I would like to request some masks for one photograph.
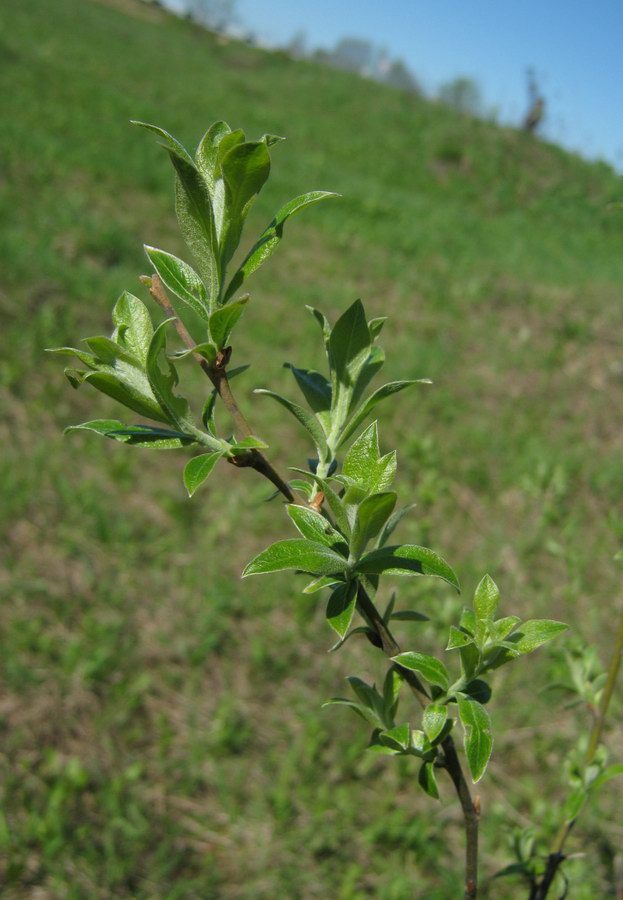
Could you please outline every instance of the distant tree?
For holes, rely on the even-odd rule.
[[[462,113],[475,116],[481,115],[483,106],[481,91],[477,83],[470,77],[460,76],[442,85],[439,90],[438,98],[442,103]]]
[[[340,40],[329,54],[329,63],[337,67],[371,76],[377,73],[380,60],[384,52],[377,48],[369,41],[365,39],[352,37],[345,37]]]
[[[528,101],[528,111],[522,123],[522,129],[527,132],[535,133],[543,121],[545,113],[545,102],[540,89],[535,72],[531,67],[526,72],[527,81]]]
[[[215,31],[224,31],[237,20],[236,0],[186,0],[186,8],[191,19],[196,23]]]
[[[294,33],[286,48],[287,52],[294,58],[303,58],[308,55],[307,48],[307,37],[306,33],[302,28]]]
[[[390,61],[383,75],[382,81],[396,88],[407,92],[421,94],[420,88],[415,77],[406,64],[402,59],[398,59]]]

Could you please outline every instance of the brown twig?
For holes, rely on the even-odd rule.
[[[253,436],[253,431],[237,404],[227,377],[226,367],[231,355],[231,349],[227,348],[220,352],[215,362],[211,364],[199,353],[192,353],[195,359],[209,379],[231,415],[237,430],[243,437]],[[289,502],[293,502],[295,498],[289,487],[265,456],[258,449],[251,449],[246,453],[231,457],[230,462],[240,468],[250,467],[269,480]],[[148,287],[151,296],[172,320],[180,338],[188,349],[194,350],[196,343],[175,311],[167,295],[162,282],[158,275],[143,278]]]

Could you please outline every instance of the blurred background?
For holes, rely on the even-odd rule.
[[[143,242],[186,257],[174,217],[172,172],[165,154],[130,119],[159,123],[192,149],[213,120],[224,119],[253,138],[268,132],[288,137],[273,150],[273,175],[254,207],[247,230],[249,243],[287,199],[312,189],[333,190],[344,196],[293,219],[276,256],[253,278],[251,303],[237,332],[233,363],[252,366],[238,381],[239,400],[280,468],[303,464],[310,448],[283,410],[251,392],[263,386],[296,396],[285,363],[322,366],[317,329],[303,306],[316,305],[333,320],[358,296],[371,316],[390,315],[382,335],[388,379],[430,377],[434,381],[379,409],[382,448],[399,447],[399,498],[419,504],[400,537],[435,548],[457,569],[467,599],[486,570],[500,586],[505,613],[563,619],[573,626],[566,643],[593,641],[605,662],[620,585],[612,558],[623,542],[622,477],[623,184],[613,42],[619,12],[606,2],[601,13],[538,13],[528,4],[504,27],[500,4],[486,3],[470,31],[456,5],[384,4],[382,18],[315,5],[297,15],[297,4],[171,0],[171,7],[135,0],[30,0],[5,4],[0,12],[0,227],[2,568],[0,572],[0,870],[3,896],[14,898],[439,898],[460,896],[463,839],[458,808],[447,783],[437,804],[415,791],[413,766],[366,757],[366,726],[344,711],[320,708],[325,698],[344,693],[348,673],[379,681],[384,666],[371,646],[353,641],[334,655],[319,596],[302,597],[292,576],[240,581],[242,566],[271,540],[290,535],[287,523],[254,473],[225,467],[189,502],[180,479],[187,454],[147,452],[84,435],[62,436],[66,425],[119,414],[114,402],[86,387],[75,393],[63,377],[61,361],[42,350],[111,331],[111,307],[124,288],[147,299],[137,277],[147,271]],[[481,786],[483,876],[510,862],[512,830],[532,823],[543,836],[555,829],[565,792],[561,761],[587,720],[581,709],[566,709],[545,687],[562,676],[561,643],[499,673],[491,713],[498,736],[490,772]],[[581,818],[570,846],[586,853],[568,863],[576,898],[619,896],[622,829],[615,788]],[[400,644],[434,652],[462,605],[447,588],[416,579],[397,585],[399,602],[433,615],[433,623],[398,623]],[[204,400],[207,385],[189,364],[185,372],[196,405]],[[623,736],[618,701],[608,739],[615,758]],[[505,882],[503,897],[525,897],[525,889]]]

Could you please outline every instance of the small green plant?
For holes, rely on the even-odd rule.
[[[336,638],[335,651],[355,636],[367,640],[387,656],[387,671],[380,689],[354,676],[347,679],[354,696],[329,699],[327,705],[351,708],[371,728],[367,752],[413,759],[419,787],[432,798],[439,797],[438,772],[448,773],[463,812],[466,840],[465,897],[477,897],[479,801],[469,787],[484,776],[494,745],[489,711],[494,672],[563,633],[567,625],[550,619],[522,621],[512,614],[496,619],[501,595],[488,574],[477,585],[471,607],[462,609],[438,655],[416,648],[403,650],[392,635],[392,621],[425,621],[421,610],[398,608],[395,595],[385,596],[386,576],[434,577],[458,593],[460,584],[452,568],[432,549],[393,541],[393,534],[410,506],[400,506],[392,485],[396,475],[396,451],[381,453],[377,421],[366,424],[380,402],[418,383],[411,380],[390,382],[369,393],[369,386],[384,364],[384,352],[377,343],[386,317],[368,319],[361,301],[354,302],[332,325],[318,309],[309,310],[320,328],[327,361],[327,373],[289,366],[302,398],[300,404],[264,388],[256,391],[281,403],[305,429],[313,445],[313,457],[289,479],[279,474],[264,454],[268,443],[248,424],[232,392],[231,379],[247,367],[230,368],[232,334],[249,303],[247,281],[278,247],[288,219],[312,204],[337,196],[324,190],[303,194],[282,207],[228,278],[250,208],[270,174],[270,149],[281,139],[271,135],[249,142],[243,132],[218,121],[204,134],[194,157],[173,137],[158,127],[136,123],[158,135],[176,171],[176,215],[197,269],[162,249],[144,248],[154,273],[141,279],[166,318],[155,325],[145,302],[125,291],[113,308],[113,335],[87,338],[86,349],[58,348],[52,352],[73,355],[83,367],[64,370],[73,387],[89,384],[142,418],[138,422],[99,418],[67,429],[91,432],[136,447],[196,451],[184,469],[184,484],[192,497],[220,461],[255,470],[273,484],[298,535],[275,542],[249,562],[243,574],[248,576],[290,569],[305,577],[304,593],[327,593],[326,619]],[[191,360],[200,365],[212,385],[199,411],[180,392],[178,368]],[[232,417],[232,433],[217,429],[215,411],[220,399]],[[468,776],[453,738],[460,726]],[[169,339],[174,330],[181,348],[170,350]]]

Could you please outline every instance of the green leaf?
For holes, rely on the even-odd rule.
[[[222,232],[220,236],[221,259],[224,268],[238,247],[244,223],[253,202],[269,176],[270,170],[270,155],[266,144],[262,141],[241,143],[231,148],[222,159],[221,170],[225,188],[224,215]]]
[[[350,541],[350,551],[353,557],[358,558],[370,540],[376,536],[386,523],[394,508],[398,495],[394,492],[386,492],[369,495],[358,507]]]
[[[350,627],[356,606],[357,592],[357,587],[355,582],[351,582],[347,584],[341,584],[332,592],[327,605],[326,616],[328,623],[342,640]]]
[[[286,569],[296,569],[316,575],[330,575],[344,573],[348,568],[346,560],[325,545],[317,542],[303,539],[291,539],[277,542],[258,555],[248,564],[243,573],[243,577],[256,574],[263,574]]]
[[[489,575],[485,575],[479,583],[475,591],[473,605],[476,616],[481,622],[491,622],[500,600],[500,595],[498,587]]]
[[[433,743],[441,733],[448,717],[448,708],[446,704],[430,703],[424,711],[422,727],[429,741]]]
[[[511,634],[504,645],[508,645],[513,650],[523,655],[531,652],[543,644],[553,639],[569,628],[568,624],[557,621],[544,619],[526,621],[519,626],[518,630]]]
[[[245,295],[237,300],[214,311],[209,318],[209,329],[212,340],[218,349],[222,349],[226,345],[230,335],[242,314],[249,299],[249,295]]]
[[[341,648],[345,643],[348,640],[353,636],[360,634],[364,634],[368,636],[373,634],[372,630],[364,626],[360,626],[350,630],[343,638],[339,640],[330,648],[328,652],[335,652]]]
[[[391,666],[388,670],[384,680],[383,693],[383,703],[386,722],[393,722],[397,710],[400,690],[403,682],[403,677],[398,666]]]
[[[328,434],[330,427],[331,387],[326,377],[317,372],[305,369],[300,369],[286,362],[285,367],[291,370],[299,387],[312,411],[316,414],[326,434]]]
[[[360,485],[367,486],[371,474],[375,469],[380,457],[377,425],[376,420],[358,437],[349,450],[343,462],[342,471],[343,475]]]
[[[304,473],[309,475],[316,483],[320,488],[335,520],[337,526],[346,536],[350,536],[350,525],[344,504],[339,496],[333,489],[328,481],[312,473]]]
[[[331,192],[315,191],[300,196],[290,201],[281,208],[246,257],[238,270],[233,276],[225,294],[224,300],[225,304],[240,288],[246,279],[264,263],[273,253],[282,239],[284,226],[287,219],[303,209],[324,199],[340,196]]]
[[[146,365],[147,355],[154,329],[151,320],[148,309],[141,300],[125,290],[119,298],[113,309],[112,316],[115,327],[114,340],[131,352],[142,365]]]
[[[590,786],[592,791],[601,787],[606,783],[616,777],[623,774],[623,764],[613,764],[602,771],[593,781]]]
[[[419,612],[412,610],[400,610],[391,614],[390,620],[394,621],[416,621],[421,622],[426,621],[430,621],[431,618]]]
[[[194,165],[189,165],[172,154],[171,158],[177,173],[176,188],[176,212],[183,238],[193,255],[207,291],[208,308],[212,309],[217,304],[220,293],[220,267],[215,223],[211,200],[205,183]]]
[[[407,750],[410,744],[411,730],[408,722],[381,732],[378,736],[380,741],[389,746],[401,750]]]
[[[372,411],[376,405],[389,396],[415,384],[420,383],[428,383],[427,380],[404,380],[389,383],[376,390],[358,409],[343,430],[340,437],[338,448],[344,444],[364,421]]]
[[[256,389],[254,393],[268,396],[273,398],[291,412],[310,434],[318,451],[319,457],[323,460],[328,460],[330,454],[328,448],[324,433],[317,419],[310,413],[302,407],[295,403],[270,390],[262,389]]]
[[[64,433],[70,433],[76,431],[89,431],[129,445],[152,449],[177,449],[195,442],[193,437],[165,429],[146,426],[128,426],[117,420],[101,419],[66,428]]]
[[[490,630],[491,639],[495,642],[503,641],[521,620],[518,616],[508,616],[494,622]]]
[[[445,649],[450,650],[460,648],[473,643],[473,636],[459,629],[454,626],[450,626],[449,637],[447,645]]]
[[[192,158],[188,152],[180,142],[169,133],[160,127],[137,120],[131,120],[131,124],[144,128],[153,132],[158,135],[161,139],[160,145],[192,166],[194,165]]]
[[[311,499],[313,491],[313,486],[308,482],[301,479],[292,479],[288,482],[291,489],[304,494],[308,500]]]
[[[205,181],[211,196],[214,195],[216,180],[220,177],[219,150],[226,137],[225,145],[227,150],[233,147],[231,134],[236,136],[232,140],[242,142],[245,136],[242,131],[232,133],[230,126],[222,121],[217,121],[211,125],[202,138],[198,146],[195,159],[197,168]]]
[[[379,317],[371,319],[368,323],[368,327],[373,341],[377,339],[388,317]]]
[[[69,356],[74,356],[90,368],[95,368],[97,364],[96,356],[79,349],[68,347],[58,347],[56,348],[46,348],[45,352],[53,354]],[[74,372],[78,370],[70,370]]]
[[[347,681],[361,702],[370,709],[375,711],[379,719],[380,724],[384,727],[388,727],[384,719],[384,706],[383,699],[378,692],[375,687],[367,684],[361,679],[355,676],[348,676]]]
[[[93,371],[83,376],[83,381],[90,384],[101,392],[113,398],[138,414],[160,422],[169,423],[169,419],[160,407],[152,392],[146,377],[140,371],[129,366],[125,367],[115,366],[114,369]]]
[[[159,249],[144,245],[145,252],[156,272],[166,287],[189,306],[201,319],[208,320],[208,304],[204,285],[197,273],[187,263],[173,255]]]
[[[343,536],[335,530],[324,516],[310,508],[298,505],[290,504],[286,507],[289,515],[298,530],[304,538],[335,548],[337,552],[347,553],[348,549]]]
[[[189,349],[170,354],[170,358],[175,361],[179,361],[186,359],[192,355],[196,354],[202,357],[211,365],[213,365],[217,357],[217,351],[213,344],[207,342],[203,342]]]
[[[338,320],[332,330],[329,340],[329,351],[332,369],[340,386],[352,389],[359,373],[369,355],[371,347],[371,337],[361,301],[357,300],[348,308]]]
[[[413,651],[407,651],[392,657],[392,661],[409,670],[418,672],[428,683],[441,687],[445,692],[449,685],[449,677],[446,669],[442,662],[431,656]]]
[[[404,516],[413,509],[415,508],[416,504],[410,504],[406,506],[394,511],[383,528],[379,536],[377,543],[378,548],[383,547],[387,542],[389,538]]]
[[[428,761],[424,761],[421,766],[418,775],[418,783],[425,793],[434,799],[439,799],[439,792],[433,763]]]
[[[331,587],[341,582],[337,576],[322,576],[309,582],[301,593],[310,594],[318,592],[326,587]]]
[[[492,750],[493,742],[490,731],[490,720],[488,714],[483,706],[471,697],[465,697],[457,694],[458,713],[464,729],[464,743],[467,759],[473,782],[477,783],[484,775]]]
[[[180,430],[184,432],[194,432],[194,428],[187,400],[174,394],[174,389],[178,383],[178,377],[175,369],[166,356],[166,329],[173,320],[169,319],[161,323],[155,331],[150,344],[147,357],[147,373],[152,390],[161,407],[167,414],[170,420]],[[161,361],[164,365],[165,370],[160,369]]]
[[[222,455],[220,452],[209,452],[193,458],[189,461],[185,467],[183,475],[184,484],[188,492],[190,498],[207,478]]]
[[[351,709],[367,722],[374,727],[382,727],[382,723],[377,713],[366,706],[346,698],[335,697],[321,705],[324,708],[330,706],[344,706]]]
[[[356,571],[366,574],[390,574],[410,576],[416,575],[428,575],[438,577],[442,579],[459,591],[460,589],[456,575],[447,563],[432,550],[415,545],[395,545],[374,550],[364,556],[356,566]]]
[[[84,339],[84,342],[95,355],[97,368],[103,367],[114,367],[118,364],[127,364],[140,372],[141,365],[139,361],[131,351],[127,348],[106,336],[95,336]]]

